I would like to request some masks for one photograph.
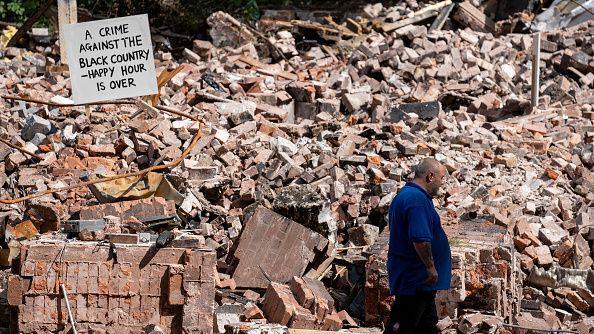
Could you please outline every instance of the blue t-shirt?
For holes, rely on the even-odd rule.
[[[391,203],[389,210],[389,221],[390,235],[387,267],[388,271],[391,294],[412,295],[418,291],[445,290],[450,288],[452,263],[449,242],[440,222],[440,218],[434,207],[432,199],[426,191],[415,183],[408,182],[400,191]],[[416,252],[413,242],[431,242],[432,252],[435,267],[438,274],[438,281],[432,286],[426,284],[427,274],[425,266]]]

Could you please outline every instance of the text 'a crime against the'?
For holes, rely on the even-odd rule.
[[[94,42],[91,41],[94,37],[88,29],[85,32],[85,42],[79,44],[79,52],[83,52],[100,51],[117,49],[121,47],[127,48],[132,47],[142,46],[142,35],[126,36]],[[98,33],[100,37],[115,37],[130,33],[128,24],[123,24],[119,25],[98,28]]]

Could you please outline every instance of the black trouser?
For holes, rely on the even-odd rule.
[[[438,333],[436,326],[438,320],[435,299],[436,291],[417,291],[416,295],[396,295],[391,311],[390,320],[384,332],[386,334],[434,334]],[[395,324],[398,324],[398,331],[393,331],[392,329]]]

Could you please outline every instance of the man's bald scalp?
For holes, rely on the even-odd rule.
[[[438,161],[436,159],[430,158],[424,158],[419,164],[414,167],[415,176],[413,177],[417,178],[421,178],[424,177],[430,172],[439,173],[441,168],[442,168],[442,164]]]

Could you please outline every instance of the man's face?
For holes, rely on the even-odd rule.
[[[426,179],[427,185],[426,189],[429,195],[433,197],[437,195],[438,192],[444,181],[444,178],[446,174],[445,166],[441,165],[434,171],[427,173]]]

